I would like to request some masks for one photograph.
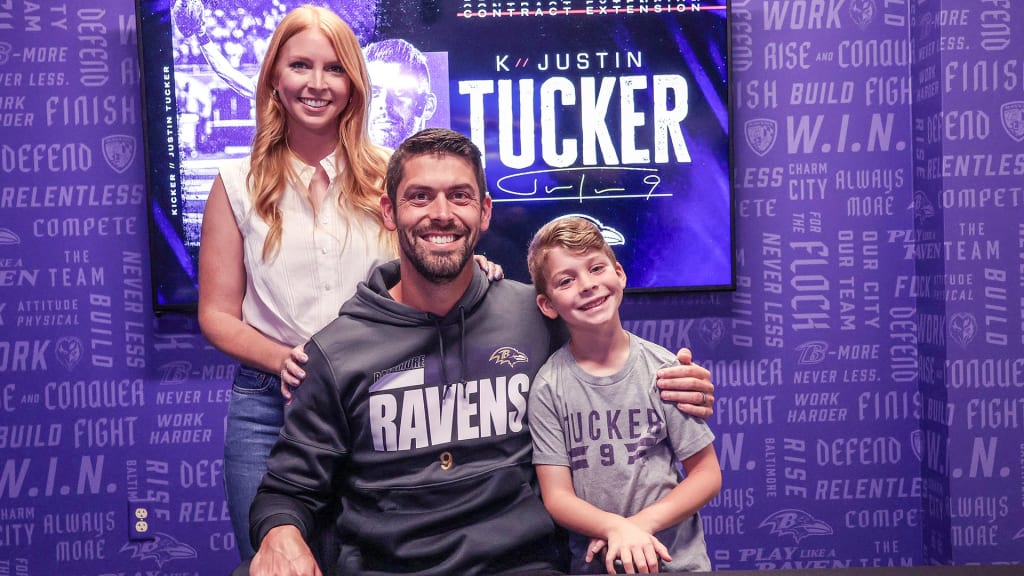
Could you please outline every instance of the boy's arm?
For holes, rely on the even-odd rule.
[[[682,462],[687,477],[661,499],[628,518],[646,530],[650,530],[652,534],[679,523],[696,513],[719,493],[722,481],[721,470],[713,444],[709,444]]]
[[[620,557],[624,565],[647,566],[649,571],[656,572],[659,564],[659,556],[670,561],[667,548],[654,537],[652,532],[646,532],[641,527],[618,515],[604,511],[578,497],[573,487],[571,473],[568,467],[553,465],[537,465],[536,470],[545,506],[558,524],[577,533],[594,538],[601,538],[607,541],[606,566],[610,573],[615,573],[614,560]],[[595,551],[591,548],[587,555],[588,560]]]
[[[715,388],[711,381],[710,371],[693,362],[690,350],[682,347],[677,353],[678,365],[665,367],[659,370],[657,384],[662,391],[661,396],[662,400],[674,403],[681,412],[706,420],[713,415],[714,394]]]
[[[537,465],[536,470],[544,504],[556,522],[562,526],[583,535],[607,539],[608,526],[622,519],[622,517],[602,510],[578,497],[575,493],[569,468],[555,465]]]

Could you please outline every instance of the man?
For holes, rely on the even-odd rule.
[[[426,123],[435,113],[437,106],[436,96],[431,92],[430,75],[425,56],[409,42],[401,39],[390,39],[370,44],[363,49],[372,88],[372,97],[370,106],[369,125],[371,139],[375,144],[394,149],[408,137],[424,128]]]
[[[526,401],[533,376],[563,337],[536,308],[532,287],[508,280],[491,284],[470,260],[480,236],[489,227],[491,212],[479,151],[467,138],[450,130],[428,129],[403,142],[391,157],[386,178],[387,195],[380,200],[386,227],[399,233],[400,259],[380,267],[342,308],[340,316],[307,344],[306,378],[286,410],[284,427],[268,462],[268,471],[251,510],[251,537],[260,544],[249,573],[255,575],[321,575],[306,542],[315,537],[316,526],[341,498],[336,527],[342,544],[337,564],[327,569],[344,574],[441,574],[558,573],[565,552],[539,499],[531,461],[531,446],[526,417]],[[672,372],[692,400],[696,392],[703,399],[713,390],[706,370],[689,363]]]

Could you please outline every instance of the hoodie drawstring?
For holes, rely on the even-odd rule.
[[[465,308],[459,305],[459,326],[460,330],[459,341],[460,352],[459,357],[460,362],[459,375],[459,380],[453,383],[448,377],[444,339],[443,332],[439,319],[435,321],[435,327],[438,333],[439,347],[439,352],[441,364],[441,375],[445,384],[445,388],[442,399],[446,399],[452,386],[457,383],[462,385],[464,398],[467,396],[464,376],[466,363],[465,324]]]
[[[460,383],[463,387],[463,398],[467,398],[466,384],[464,376],[467,359],[466,358],[465,329],[465,308],[460,305],[459,307],[460,319],[460,359],[461,363],[460,368]]]

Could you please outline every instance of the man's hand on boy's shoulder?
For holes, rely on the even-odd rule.
[[[675,403],[678,409],[683,412],[702,419],[708,419],[713,415],[714,393],[715,386],[711,381],[711,375],[708,370],[693,362],[690,350],[682,347],[677,354],[680,365],[662,368],[658,372],[657,386],[661,389],[661,397],[664,401]]]

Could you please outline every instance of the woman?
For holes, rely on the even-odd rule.
[[[337,315],[338,309],[375,265],[394,257],[395,238],[383,229],[379,204],[388,151],[373,145],[367,135],[366,118],[370,86],[360,47],[350,28],[334,13],[324,8],[305,6],[293,10],[280,22],[270,42],[256,85],[256,128],[250,157],[224,162],[205,207],[199,262],[199,321],[203,333],[211,344],[240,362],[229,406],[225,443],[225,482],[230,515],[243,561],[254,554],[248,535],[248,509],[265,471],[265,462],[282,424],[283,405],[290,396],[289,385],[297,385],[302,374],[302,344]]]

